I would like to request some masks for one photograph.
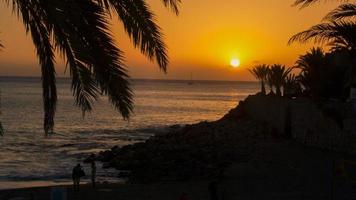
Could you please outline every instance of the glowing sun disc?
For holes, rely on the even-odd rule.
[[[240,60],[238,59],[232,59],[230,63],[231,66],[235,68],[239,67],[240,65]]]

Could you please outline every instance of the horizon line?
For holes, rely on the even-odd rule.
[[[250,80],[229,80],[209,79],[211,80],[205,79],[192,79],[194,80],[188,79],[168,79],[150,78],[130,78],[130,80],[134,80],[153,81],[190,81],[207,82],[211,81],[209,82],[259,82],[255,80],[254,80],[248,81]],[[0,78],[22,78],[37,79],[41,79],[41,77],[39,76],[23,76],[19,75],[17,77],[16,75],[12,76],[13,75],[8,76],[4,75],[0,75]],[[56,77],[56,79],[71,79],[71,77],[66,77],[62,76],[60,77]]]

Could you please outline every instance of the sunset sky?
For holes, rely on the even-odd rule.
[[[166,75],[159,70],[155,63],[151,63],[134,48],[125,34],[119,21],[113,20],[113,31],[120,48],[125,51],[126,63],[129,67],[129,73],[134,78],[171,79],[190,79],[190,74],[193,74],[193,79],[214,80],[253,80],[253,77],[245,69],[258,63],[277,63],[292,65],[298,56],[310,48],[312,44],[306,45],[295,44],[287,47],[287,41],[293,34],[306,29],[312,25],[318,23],[327,12],[336,7],[337,3],[320,3],[301,10],[296,7],[292,7],[294,0],[184,0],[178,17],[164,8],[160,0],[147,0],[156,14],[158,22],[162,28],[165,35],[165,40],[169,49],[170,63],[169,69]],[[39,69],[30,36],[26,36],[23,25],[11,14],[11,10],[1,0],[0,7],[0,38],[6,48],[0,54],[0,76],[40,76]],[[57,65],[57,76],[65,76],[63,62],[58,58]],[[231,68],[230,61],[234,58],[240,59],[242,65],[238,68]]]

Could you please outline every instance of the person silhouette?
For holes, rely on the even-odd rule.
[[[80,179],[81,177],[85,175],[81,165],[79,163],[73,168],[72,172],[73,186],[74,190],[75,190],[79,191]]]
[[[95,159],[92,159],[91,166],[91,175],[92,187],[95,188],[96,186],[96,166]]]

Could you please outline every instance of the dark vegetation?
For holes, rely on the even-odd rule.
[[[349,97],[350,89],[354,83],[355,79],[354,60],[352,53],[346,49],[334,50],[326,53],[320,48],[312,48],[309,52],[299,57],[294,67],[287,68],[287,67],[280,65],[260,65],[253,67],[250,71],[261,83],[261,93],[266,94],[265,84],[270,85],[270,93],[278,96],[295,97],[309,97],[315,100],[332,99],[346,100]],[[283,93],[281,92],[281,88],[283,88]],[[293,69],[296,73],[292,73]]]

